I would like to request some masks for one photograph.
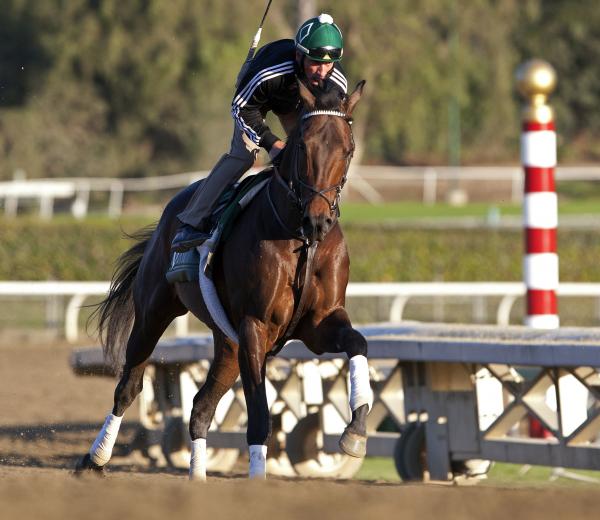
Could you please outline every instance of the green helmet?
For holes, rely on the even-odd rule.
[[[343,52],[343,39],[341,31],[337,25],[333,22],[333,18],[327,14],[322,14],[317,17],[309,19],[303,23],[296,34],[295,41],[297,49],[313,60],[323,62],[337,62],[342,58]]]

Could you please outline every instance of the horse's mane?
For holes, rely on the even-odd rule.
[[[335,83],[330,78],[324,81],[320,81],[318,85],[314,86],[312,85],[307,86],[315,97],[315,110],[339,110],[340,107],[345,95]]]
[[[305,82],[303,83],[315,97],[315,103],[314,110],[340,110],[342,103],[346,96],[340,88],[331,79],[327,79],[323,81],[319,81],[318,85],[312,85]],[[288,138],[288,144],[295,143],[301,138],[301,125],[297,125],[295,129]],[[287,150],[290,150],[292,147],[288,145]]]

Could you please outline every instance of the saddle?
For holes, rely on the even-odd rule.
[[[210,240],[213,244],[211,248],[213,253],[217,251],[218,247],[225,242],[230,235],[238,218],[251,200],[260,192],[272,175],[272,167],[257,174],[249,176],[233,185],[222,194],[210,217],[212,233]],[[173,252],[170,267],[165,275],[169,283],[199,281],[199,256],[197,248],[182,253]]]

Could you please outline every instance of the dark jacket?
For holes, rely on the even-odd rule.
[[[268,151],[279,138],[271,132],[264,119],[267,112],[272,111],[277,115],[287,114],[296,110],[300,102],[296,78],[303,77],[303,71],[296,62],[295,53],[295,41],[290,39],[284,39],[270,43],[259,49],[244,75],[241,78],[232,102],[232,115],[237,125],[255,144],[264,148]],[[347,92],[347,81],[340,65],[336,61],[328,77],[331,81],[345,93]]]

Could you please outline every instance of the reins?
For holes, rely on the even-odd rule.
[[[298,209],[300,215],[303,215],[305,209],[309,202],[316,196],[321,196],[326,200],[331,213],[337,221],[339,214],[339,204],[341,192],[347,180],[347,175],[352,154],[348,156],[344,173],[340,182],[333,186],[318,190],[300,179],[298,160],[300,149],[303,145],[303,128],[301,124],[300,129],[300,137],[293,151],[294,155],[293,163],[294,167],[290,180],[286,183],[281,175],[277,166],[273,165],[274,170],[272,179],[267,188],[267,198],[278,223],[293,239],[299,240],[303,243],[300,249],[306,256],[304,282],[297,306],[284,334],[269,353],[271,357],[279,353],[287,341],[292,335],[304,312],[308,297],[308,286],[313,270],[313,264],[318,242],[313,242],[305,236],[301,225],[298,232],[291,229],[280,216],[272,199],[270,190],[273,179],[284,188],[288,197]],[[333,110],[315,110],[302,115],[301,122],[316,115],[325,115],[341,117],[351,126],[352,120],[348,115],[342,112]],[[302,188],[311,191],[312,195],[306,199],[302,199]],[[332,203],[325,194],[335,190],[336,194]],[[354,142],[351,129],[350,134],[352,141],[352,150],[354,150]],[[298,274],[297,279],[300,286],[300,278]],[[295,190],[299,184],[299,193]]]

